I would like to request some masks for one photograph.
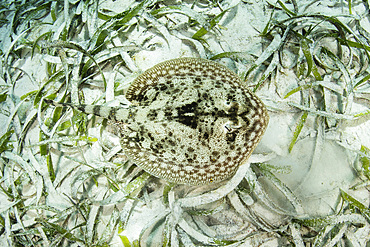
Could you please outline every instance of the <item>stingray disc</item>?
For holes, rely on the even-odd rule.
[[[121,144],[128,157],[134,161],[137,165],[153,175],[172,182],[188,184],[205,184],[223,180],[233,175],[237,169],[251,154],[264,132],[268,123],[268,116],[265,106],[254,94],[244,87],[239,77],[227,68],[214,62],[203,59],[191,58],[180,58],[161,63],[146,71],[133,82],[126,94],[126,98],[133,103],[130,109],[130,117],[127,121]]]

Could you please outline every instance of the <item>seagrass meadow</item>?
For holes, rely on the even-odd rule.
[[[0,6],[0,246],[327,246],[370,246],[370,23],[368,2],[347,0],[300,1],[198,0],[118,0],[114,1],[52,0],[34,0],[28,1],[2,0]]]

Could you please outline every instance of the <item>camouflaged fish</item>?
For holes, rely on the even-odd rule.
[[[221,181],[233,175],[241,164],[247,160],[261,138],[267,126],[269,118],[264,104],[251,92],[242,86],[242,82],[238,76],[227,68],[217,63],[208,60],[195,58],[180,58],[163,62],[153,67],[142,74],[133,82],[126,93],[126,97],[132,104],[128,107],[111,107],[96,105],[81,105],[59,104],[49,100],[44,101],[57,106],[68,106],[89,114],[93,114],[110,120],[109,123],[118,127],[121,134],[121,144],[125,154],[141,168],[153,175],[171,182],[195,185]]]

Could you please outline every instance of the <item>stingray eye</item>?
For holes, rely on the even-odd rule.
[[[226,107],[226,111],[231,114],[233,114],[237,113],[239,106],[239,104],[238,103],[234,101],[229,101],[229,100],[225,102]]]
[[[226,140],[229,144],[229,142],[234,142],[237,136],[238,132],[238,130],[235,130],[231,132],[227,132],[226,135]]]
[[[239,132],[240,127],[239,126],[231,125],[229,124],[231,123],[229,123],[224,126],[226,131],[225,137],[226,135],[226,140],[228,143],[233,142],[234,142]]]

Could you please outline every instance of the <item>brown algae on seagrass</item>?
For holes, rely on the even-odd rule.
[[[180,58],[163,62],[147,70],[136,79],[129,88],[125,97],[132,103],[128,108],[93,105],[67,105],[86,113],[100,116],[109,119],[109,123],[119,129],[122,147],[126,155],[141,168],[153,175],[171,182],[195,185],[221,181],[233,175],[241,164],[247,160],[260,140],[267,126],[269,118],[264,104],[251,92],[242,86],[242,82],[238,76],[227,68],[219,64],[208,60],[196,58]]]

